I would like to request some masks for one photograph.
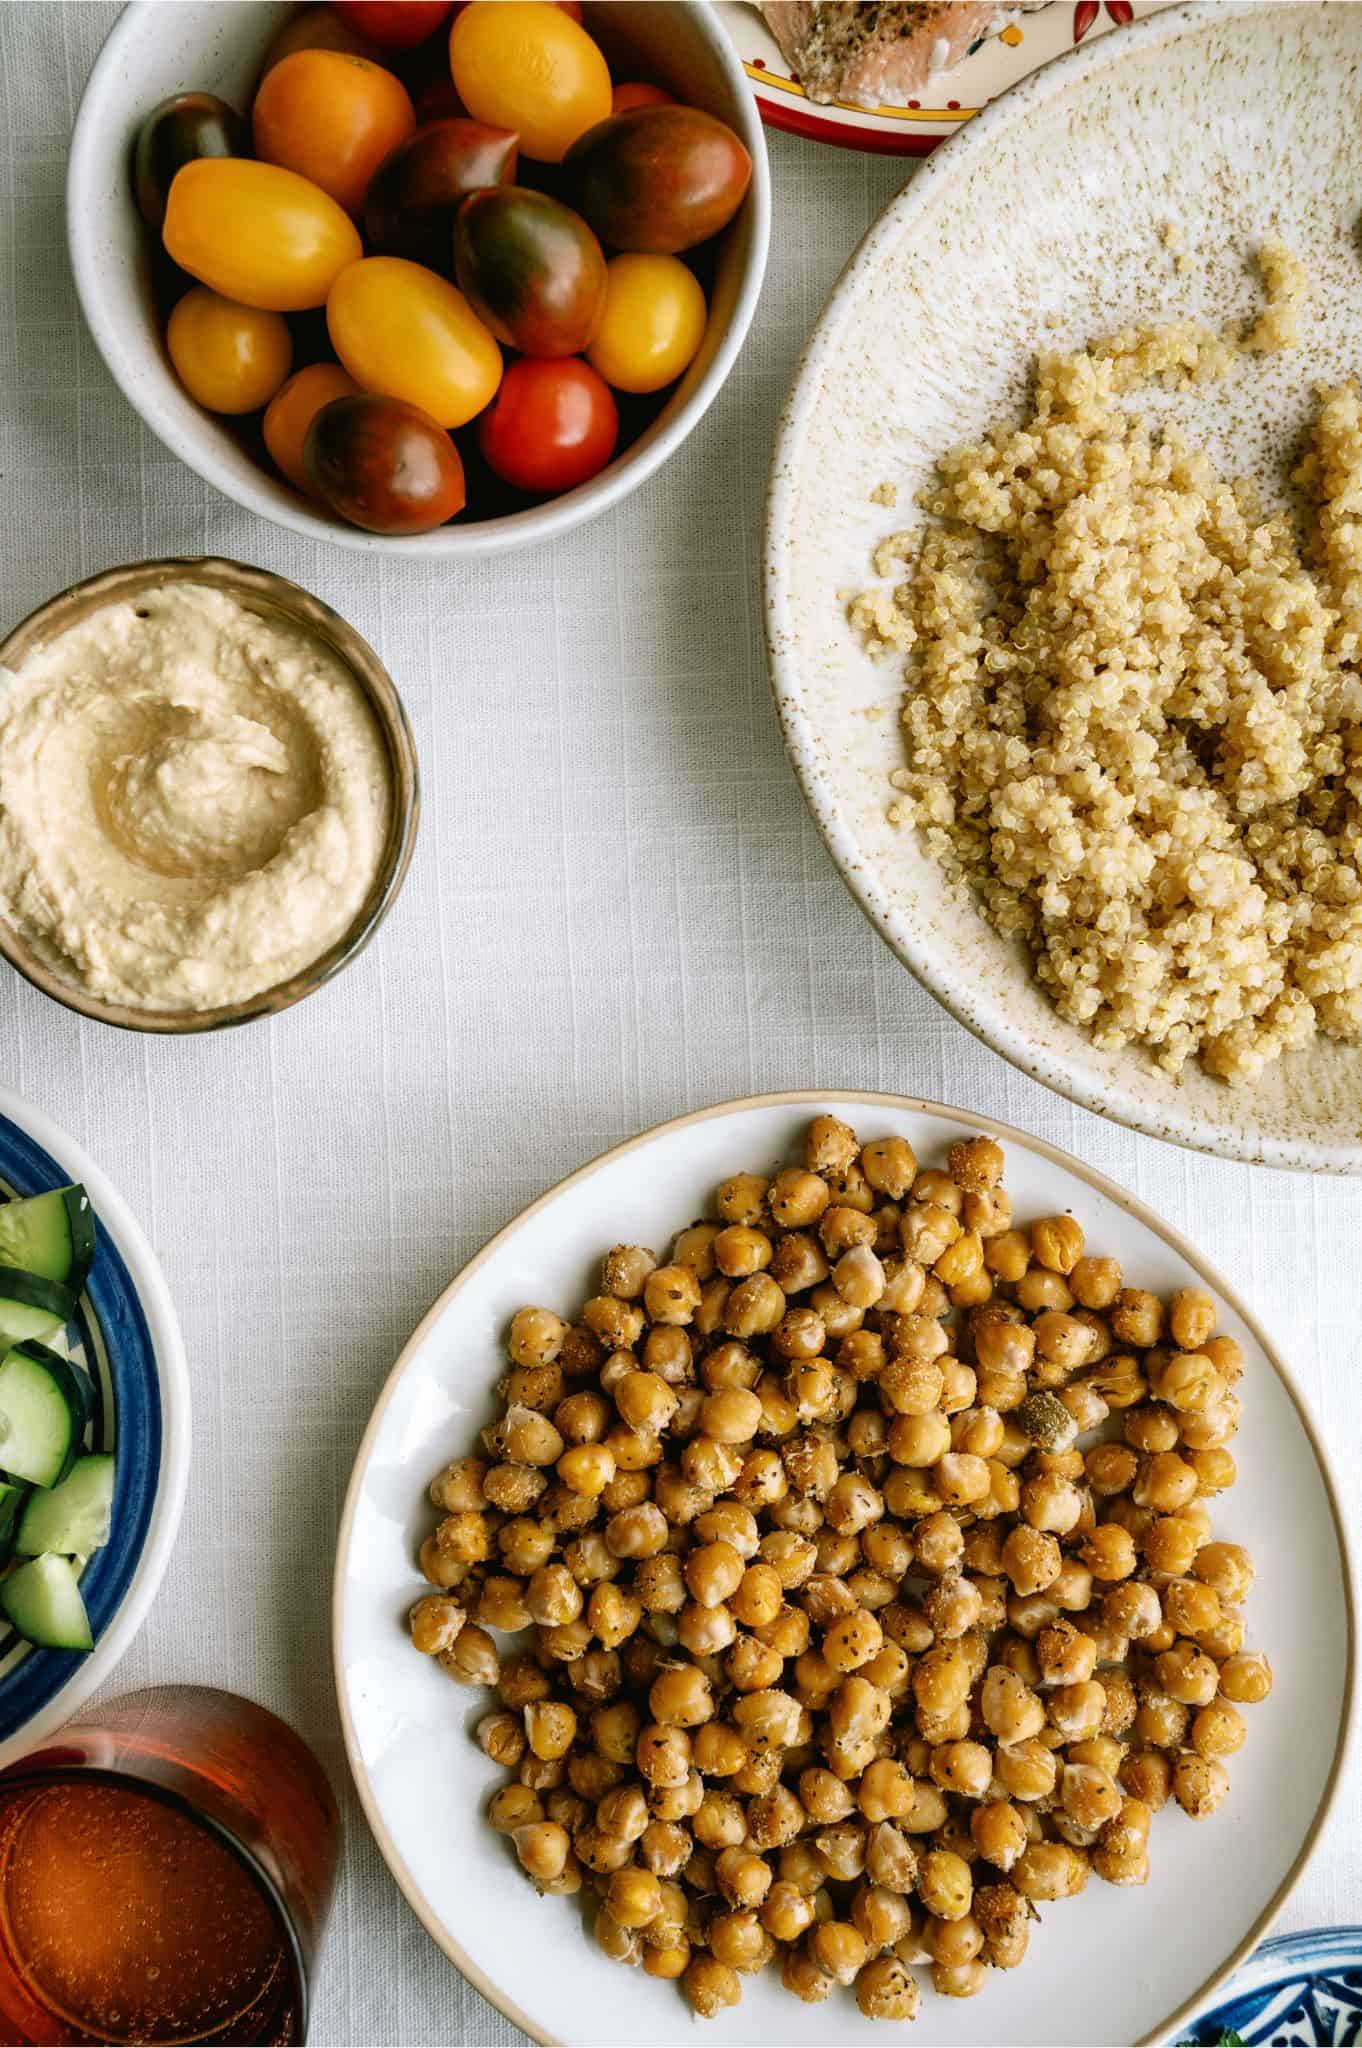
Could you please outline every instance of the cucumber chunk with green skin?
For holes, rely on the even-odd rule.
[[[89,1416],[88,1380],[71,1361],[35,1342],[11,1348],[0,1362],[0,1466],[8,1475],[49,1489],[64,1478],[79,1451]]]
[[[95,1252],[94,1214],[83,1186],[74,1184],[0,1205],[0,1264],[65,1286],[72,1295],[78,1295],[90,1271]]]
[[[89,1622],[74,1569],[68,1559],[51,1553],[32,1559],[0,1583],[0,1608],[21,1636],[36,1646],[86,1652],[94,1647]]]
[[[76,1302],[74,1296],[63,1284],[0,1264],[0,1345],[8,1346],[22,1341],[47,1337],[64,1327],[74,1313]]]
[[[85,1557],[109,1540],[115,1471],[112,1455],[94,1454],[77,1458],[66,1478],[50,1490],[35,1491],[29,1498],[18,1525],[15,1549],[23,1556],[34,1557],[47,1553]]]
[[[28,1487],[20,1483],[0,1481],[0,1556],[7,1555],[12,1547],[13,1540],[22,1509],[29,1492]]]

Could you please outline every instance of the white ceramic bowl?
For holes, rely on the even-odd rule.
[[[1242,362],[1221,386],[1202,386],[1179,413],[1228,475],[1259,472],[1270,484],[1313,408],[1313,385],[1355,374],[1362,183],[1352,126],[1362,54],[1362,7],[1219,6],[1161,12],[1058,61],[1014,87],[933,154],[883,215],[849,263],[810,341],[787,402],[773,461],[767,540],[767,616],[772,678],[789,749],[813,812],[850,888],[899,957],[956,1018],[1020,1068],[1087,1107],[1151,1134],[1234,1158],[1325,1171],[1362,1172],[1362,1051],[1326,1038],[1279,1061],[1254,1084],[1231,1089],[1191,1064],[1175,1082],[1136,1047],[1106,1053],[1058,1016],[1033,981],[1022,953],[992,932],[968,893],[953,888],[910,831],[889,825],[890,773],[903,762],[898,724],[902,662],[870,660],[847,623],[844,593],[872,585],[871,554],[884,535],[921,519],[913,504],[937,457],[1019,403],[1036,346],[1074,347],[1129,322],[1239,318],[1261,300],[1249,256],[1268,235],[1278,234],[1305,259],[1314,286],[1299,348]],[[1179,224],[1191,264],[1180,274],[1160,235],[1166,222]],[[898,485],[896,510],[870,499],[884,480]]]
[[[109,1678],[150,1611],[170,1559],[184,1503],[190,1459],[190,1391],[183,1342],[170,1293],[154,1253],[123,1199],[97,1166],[49,1118],[0,1086],[0,1181],[6,1192],[28,1195],[75,1179],[87,1189],[97,1224],[97,1257],[65,1340],[91,1376],[96,1400],[89,1447],[115,1454],[114,1516],[109,1543],[91,1557],[81,1581],[96,1641],[88,1656],[32,1648],[18,1641],[6,1623],[0,1630],[0,1768],[52,1734]]]
[[[245,508],[316,539],[383,553],[442,560],[480,556],[547,540],[606,510],[645,480],[678,448],[713,400],[733,365],[755,310],[767,259],[770,216],[769,170],[761,121],[732,46],[701,0],[588,0],[586,15],[616,26],[682,97],[730,123],[751,153],[753,169],[748,198],[721,240],[705,340],[694,362],[648,429],[593,480],[542,505],[493,520],[464,520],[412,538],[374,535],[331,518],[250,458],[223,424],[197,407],[179,385],[164,349],[148,277],[146,231],[133,203],[128,167],[139,121],[162,99],[180,89],[207,88],[243,111],[267,42],[295,8],[272,0],[200,0],[173,6],[133,0],[116,23],[90,75],[73,133],[67,183],[67,231],[77,293],[96,345],[126,397],[162,442],[205,479]]]
[[[577,1900],[535,1897],[482,1814],[501,1775],[470,1738],[490,1696],[461,1688],[410,1649],[403,1618],[421,1590],[416,1551],[435,1520],[425,1488],[445,1460],[473,1450],[479,1426],[493,1418],[508,1319],[527,1300],[571,1314],[596,1287],[601,1252],[623,1235],[660,1248],[680,1226],[706,1211],[714,1186],[739,1168],[766,1173],[798,1154],[809,1118],[826,1108],[866,1136],[904,1134],[924,1163],[942,1164],[949,1144],[969,1129],[992,1129],[1007,1149],[1006,1181],[1019,1220],[1072,1209],[1094,1249],[1117,1256],[1131,1279],[1164,1295],[1196,1278],[1210,1288],[1245,1355],[1237,1486],[1211,1505],[1218,1535],[1250,1544],[1259,1570],[1246,1612],[1250,1644],[1267,1651],[1276,1677],[1271,1698],[1254,1708],[1223,1811],[1200,1827],[1173,1809],[1155,1818],[1148,1885],[1128,1890],[1092,1881],[1079,1899],[1042,1907],[1026,1961],[967,2001],[925,1995],[909,2040],[936,2048],[1038,2047],[1163,2039],[1263,1934],[1310,1855],[1345,1761],[1354,1650],[1350,1576],[1339,1504],[1316,1434],[1281,1361],[1243,1303],[1187,1242],[1121,1189],[1055,1147],[956,1110],[880,1094],[765,1096],[682,1117],[618,1147],[548,1192],[498,1234],[449,1286],[409,1341],[384,1387],[359,1451],[341,1519],[334,1590],[333,1653],[347,1755],[379,1848],[423,1924],[474,1985],[534,2040],[606,2048],[782,2043],[788,2048],[868,2048],[895,2035],[860,2016],[848,1991],[810,2007],[785,1994],[772,1972],[746,1982],[741,2003],[698,2030],[677,1988],[608,1962],[586,1933]]]

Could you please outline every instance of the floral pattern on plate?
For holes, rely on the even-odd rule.
[[[1236,2040],[1254,2048],[1259,2044],[1280,2044],[1280,2048],[1316,2048],[1316,2044],[1353,2044],[1362,2040],[1362,1927],[1312,1930],[1265,1940],[1250,1960],[1234,1975],[1219,2002],[1186,2029],[1181,2039],[1190,2044],[1213,2044]]]
[[[750,81],[764,122],[809,138],[865,151],[912,156],[923,156],[1010,86],[1064,52],[1169,4],[1170,0],[1060,0],[1004,23],[1001,29],[976,43],[960,64],[931,83],[923,100],[910,100],[906,107],[880,106],[869,109],[848,103],[818,104],[807,98],[756,7],[745,0],[713,0],[715,12],[728,34]]]

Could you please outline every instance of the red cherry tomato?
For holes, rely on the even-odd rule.
[[[630,82],[617,85],[612,90],[612,116],[646,105],[671,104],[674,97],[658,86],[643,82]]]
[[[450,78],[432,78],[414,94],[414,104],[419,124],[425,125],[440,119],[465,117],[466,112]]]
[[[452,0],[333,0],[333,11],[356,33],[382,49],[398,50],[411,48],[422,42],[439,28],[451,12]]]
[[[484,459],[499,477],[518,488],[540,494],[568,491],[598,473],[612,458],[618,435],[618,413],[613,395],[601,377],[587,363],[575,358],[549,360],[525,357],[508,366],[495,400],[482,417],[478,440]]]

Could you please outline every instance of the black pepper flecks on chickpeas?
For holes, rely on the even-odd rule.
[[[412,1643],[462,1683],[496,1687],[500,1705],[477,1721],[478,1746],[510,1775],[487,1814],[540,1892],[593,1894],[598,1947],[680,1988],[702,2017],[738,2003],[743,1978],[778,1956],[785,1988],[815,2002],[848,1985],[866,2017],[912,2018],[923,1964],[939,1996],[966,1997],[1024,1958],[1033,1903],[1073,1897],[1092,1876],[1119,1887],[1147,1881],[1151,1816],[1172,1803],[1199,1820],[1222,1804],[1249,1709],[1271,1691],[1268,1659],[1246,1644],[1241,1608],[1254,1576],[1248,1551],[1215,1537],[1207,1503],[1232,1486],[1243,1354],[1200,1287],[1162,1299],[1133,1285],[1069,1213],[1013,1222],[1001,1145],[982,1134],[951,1146],[946,1166],[921,1165],[904,1137],[859,1138],[841,1118],[817,1117],[797,1165],[733,1175],[663,1254],[623,1241],[603,1255],[600,1288],[574,1323],[537,1305],[511,1319],[501,1418],[430,1482],[439,1522],[419,1550],[429,1592],[410,1609]],[[531,1632],[528,1647],[502,1658],[492,1632]]]

